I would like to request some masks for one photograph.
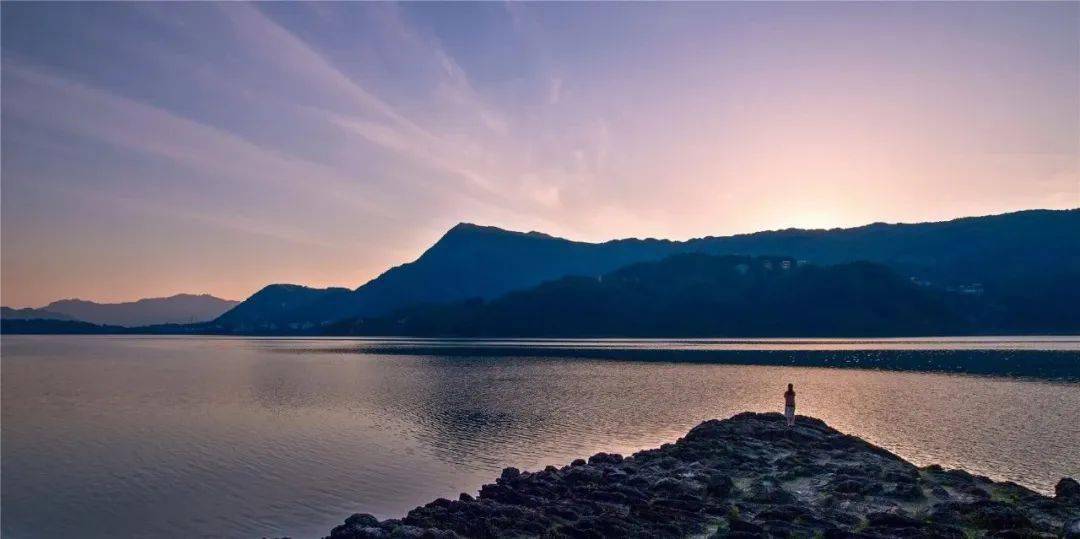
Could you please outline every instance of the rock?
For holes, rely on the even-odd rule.
[[[368,514],[356,513],[347,518],[342,525],[335,527],[331,532],[329,537],[333,539],[375,539],[389,537],[389,533],[380,528],[380,522],[373,516]]]
[[[1080,486],[1072,479],[1060,481],[1053,499],[1016,485],[935,466],[919,469],[887,451],[832,429],[819,420],[800,417],[796,428],[787,428],[782,415],[744,413],[725,420],[705,421],[676,442],[629,456],[601,452],[561,468],[550,466],[533,473],[507,467],[475,497],[463,492],[456,501],[437,499],[408,513],[403,520],[378,520],[371,515],[355,514],[329,532],[332,539],[502,537],[681,537],[701,534],[720,523],[714,537],[837,537],[852,538],[915,537],[964,538],[966,534],[991,537],[1080,537]],[[914,514],[903,510],[918,507]]]
[[[493,500],[506,504],[510,504],[514,505],[521,504],[526,504],[530,502],[529,498],[521,493],[511,488],[504,485],[494,484],[483,485],[479,493],[479,498]]]
[[[746,495],[746,499],[757,502],[779,504],[790,503],[794,501],[794,496],[771,481],[763,481],[751,488]]]
[[[1061,501],[1080,503],[1080,483],[1069,477],[1064,477],[1055,485],[1055,498]]]
[[[453,502],[447,499],[443,498],[439,498],[424,506],[430,508],[448,508],[453,506]]]
[[[651,490],[662,494],[673,495],[692,492],[696,490],[695,485],[684,479],[669,477],[663,477],[653,484]]]
[[[718,497],[726,497],[731,494],[734,489],[734,483],[729,476],[721,474],[714,474],[708,477],[706,484],[706,490],[710,495]]]
[[[381,528],[363,528],[348,536],[352,539],[385,539],[391,537],[391,533]]]
[[[799,506],[789,504],[771,507],[754,515],[754,519],[764,521],[775,520],[794,521],[806,517],[809,511]]]
[[[990,499],[990,495],[983,489],[973,484],[968,485],[962,485],[956,489],[957,491],[974,499],[979,500],[985,500]]]
[[[1061,536],[1067,539],[1080,539],[1080,517],[1077,517],[1070,520],[1063,525],[1061,531]]]
[[[761,523],[761,526],[770,537],[805,537],[811,535],[806,527],[782,520],[766,520]]]
[[[454,533],[446,530],[432,529],[427,529],[414,526],[403,525],[394,528],[388,536],[392,539],[453,539],[458,536]]]
[[[738,518],[729,519],[728,529],[735,532],[753,533],[758,534],[762,533],[764,530],[762,526]]]
[[[1031,520],[1019,510],[1002,502],[980,501],[963,506],[958,510],[965,518],[975,526],[991,530],[1008,530],[1029,528],[1032,524]]]
[[[617,464],[622,462],[623,458],[620,454],[610,454],[601,452],[591,456],[588,460],[588,464]]]
[[[920,499],[924,497],[924,494],[921,488],[919,488],[917,484],[911,483],[899,483],[890,490],[886,491],[886,495],[902,500],[910,501]]]
[[[520,477],[521,473],[517,468],[511,467],[507,467],[502,470],[500,477],[501,480],[506,481],[511,481]]]
[[[590,466],[583,465],[581,466],[576,466],[567,471],[564,476],[565,480],[572,483],[580,483],[595,482],[601,480],[603,477],[603,472]]]
[[[680,461],[673,457],[664,457],[658,463],[660,467],[666,470],[672,470],[680,466]]]
[[[957,469],[954,469],[943,472],[947,481],[955,485],[968,484],[972,483],[974,480],[974,476],[966,471]]]
[[[883,481],[893,483],[915,483],[918,479],[917,471],[905,470],[890,470],[883,473],[881,477]]]
[[[868,513],[867,518],[869,526],[891,528],[918,528],[922,526],[922,522],[907,516],[894,513],[884,512]]]
[[[872,493],[881,489],[880,485],[866,480],[856,479],[852,479],[841,476],[835,479],[826,486],[826,490],[836,493],[847,495],[860,495]]]
[[[369,514],[357,513],[347,518],[343,523],[347,526],[374,527],[379,527],[379,522],[377,518]]]
[[[987,537],[990,537],[998,539],[1053,539],[1057,536],[1032,531],[1030,530],[1002,530],[987,534]]]

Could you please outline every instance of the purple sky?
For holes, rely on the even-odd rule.
[[[34,307],[65,296],[112,302],[189,291],[239,299],[272,282],[355,287],[393,265],[412,260],[454,223],[467,221],[591,240],[631,236],[683,238],[780,228],[852,226],[875,221],[922,221],[1034,208],[1080,207],[1080,3],[971,3],[413,4],[52,4],[2,3],[2,303]]]

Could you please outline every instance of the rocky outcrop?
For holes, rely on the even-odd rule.
[[[703,422],[678,441],[625,458],[616,454],[599,453],[561,468],[551,466],[531,473],[507,467],[493,484],[484,485],[476,497],[463,493],[458,500],[439,499],[409,512],[404,518],[380,521],[371,515],[355,514],[331,531],[330,539],[409,537],[453,538],[458,537],[943,537],[1080,537],[1080,486],[1073,479],[1063,478],[1051,498],[1018,485],[935,466],[920,468],[859,438],[839,432],[817,419],[799,416],[795,427],[787,428],[781,415],[744,413],[728,419]]]

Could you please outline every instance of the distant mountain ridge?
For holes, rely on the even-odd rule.
[[[597,277],[567,276],[487,300],[478,298],[449,302],[417,304],[379,316],[366,316],[325,324],[291,324],[270,334],[251,327],[241,328],[239,333],[289,335],[342,335],[444,337],[847,337],[863,337],[1080,333],[1080,319],[1072,305],[1051,297],[1039,310],[1050,315],[1032,322],[1000,301],[969,289],[932,286],[902,276],[883,264],[859,261],[819,267],[790,257],[719,255],[684,252],[656,261],[635,263]],[[128,328],[73,321],[2,320],[3,333],[194,334],[236,333],[210,323],[158,325]],[[347,289],[315,290],[297,286],[277,285],[262,292],[247,306],[258,313],[309,309],[321,297],[346,297]],[[1049,288],[1061,289],[1071,284],[1051,281]]]
[[[239,304],[206,296],[185,295],[104,306],[72,300],[53,302],[41,310],[108,327],[141,326],[137,332],[239,334],[321,334],[355,320],[375,320],[419,307],[448,306],[468,300],[487,301],[573,276],[592,280],[626,266],[686,254],[757,256],[787,256],[799,263],[828,266],[867,262],[887,267],[892,273],[931,293],[973,299],[962,311],[971,332],[1080,334],[1080,264],[1080,209],[1066,210],[1031,210],[1006,214],[918,224],[873,224],[847,229],[813,230],[792,229],[677,241],[658,239],[625,239],[596,243],[573,241],[537,232],[517,232],[465,223],[456,225],[414,261],[394,267],[354,290],[343,288],[316,289],[294,284],[269,285]],[[201,314],[187,311],[136,317],[115,313],[123,307],[143,307],[174,298],[209,298],[214,305]],[[4,328],[33,330],[35,325],[10,319]],[[77,326],[54,323],[44,328],[50,331]],[[79,332],[95,330],[79,326]]]
[[[99,303],[77,299],[66,299],[53,302],[39,309],[12,309],[4,307],[3,319],[28,319],[33,317],[45,319],[87,322],[93,324],[131,327],[159,324],[179,324],[203,322],[215,319],[225,312],[239,304],[239,301],[221,299],[207,294],[179,294],[168,297],[148,298],[130,302],[112,303]]]
[[[341,320],[384,315],[412,305],[451,302],[474,298],[488,299],[570,275],[595,277],[633,263],[658,260],[674,254],[693,253],[728,255],[783,255],[821,265],[866,261],[879,263],[926,286],[965,287],[998,297],[1007,310],[1039,319],[1035,326],[1072,327],[1078,315],[1067,312],[1068,301],[1080,299],[1080,274],[1080,209],[1064,210],[1033,210],[940,222],[909,224],[873,224],[847,229],[815,230],[792,229],[677,241],[657,239],[623,239],[597,243],[576,242],[537,232],[524,233],[465,223],[455,226],[415,261],[394,267],[354,290],[309,288],[296,285],[270,285],[211,323],[212,331],[265,333],[325,326]],[[1045,313],[1049,299],[1060,298],[1056,312]]]

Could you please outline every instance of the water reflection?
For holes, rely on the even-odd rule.
[[[444,339],[376,338],[348,341],[297,339],[286,343],[277,350],[330,353],[387,354],[471,357],[561,357],[647,361],[669,361],[751,365],[886,369],[892,370],[959,373],[1041,378],[1051,380],[1080,381],[1080,337],[955,337],[938,340],[928,338],[882,339],[693,339],[672,340],[652,339],[492,339],[488,340]]]
[[[749,410],[777,410],[785,383],[796,383],[801,413],[818,416],[839,428],[867,438],[921,464],[936,462],[1050,491],[1059,476],[1079,471],[1080,384],[1011,378],[810,367],[759,366],[567,357],[556,346],[520,355],[461,355],[468,342],[430,354],[354,352],[372,343],[346,340],[314,340],[66,337],[5,337],[3,341],[2,416],[3,535],[8,538],[47,535],[107,536],[162,535],[314,537],[357,510],[393,517],[433,498],[475,490],[506,465],[532,469],[605,450],[626,453],[672,440],[702,420]]]

